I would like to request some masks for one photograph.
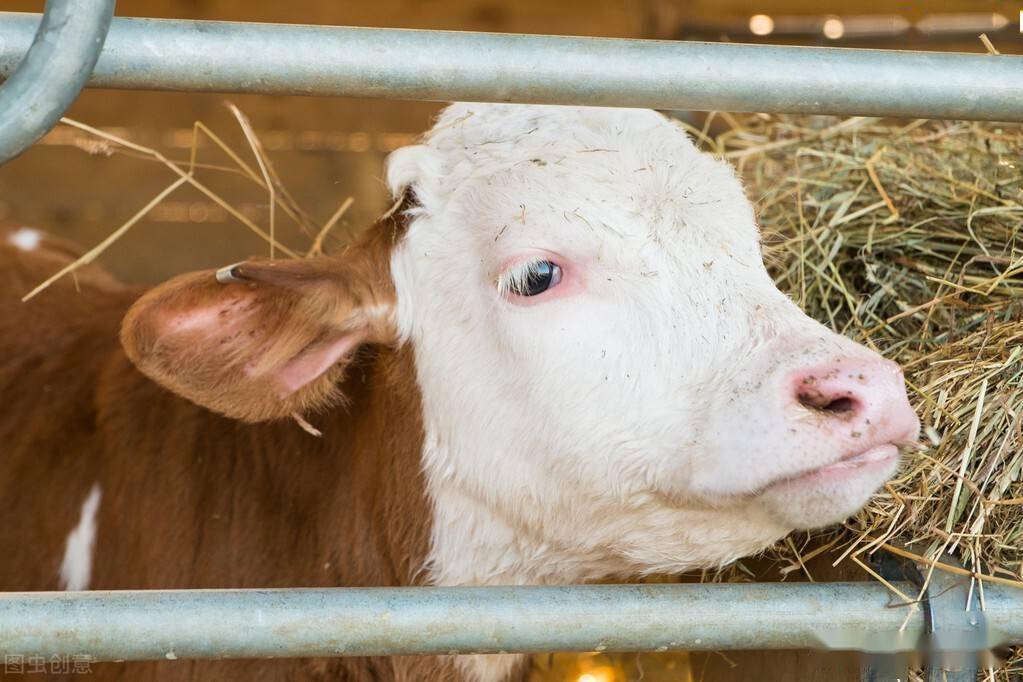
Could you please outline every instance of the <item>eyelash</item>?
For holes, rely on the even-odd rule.
[[[563,275],[562,267],[548,258],[536,257],[518,263],[501,274],[498,280],[498,290],[500,295],[504,297],[515,296],[530,296],[519,292],[524,290],[532,277],[541,277],[544,273],[544,266],[549,264],[554,271],[552,275],[552,281],[546,289],[533,295],[539,295],[559,284]]]

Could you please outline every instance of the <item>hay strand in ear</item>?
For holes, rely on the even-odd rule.
[[[312,244],[305,257],[309,257],[322,254],[324,241],[329,233],[355,202],[353,197],[347,197],[332,215],[317,234]]]
[[[260,237],[269,242],[272,256],[277,249],[291,257],[298,257],[296,253],[276,241],[275,226],[276,188],[281,184],[263,155],[262,148],[243,114],[232,105],[232,110],[239,119],[256,156],[263,174],[262,179],[227,145],[201,121],[194,122],[187,171],[157,150],[137,144],[113,134],[69,118],[62,118],[61,122],[95,137],[103,146],[103,153],[108,155],[117,152],[160,163],[180,177],[150,200],[146,205],[89,251],[41,283],[22,298],[22,302],[28,301],[60,279],[91,263],[172,193],[185,184],[190,184],[208,197]],[[271,196],[270,234],[265,233],[242,213],[195,178],[195,172],[198,168],[239,173],[267,189]],[[239,169],[197,162],[199,133],[205,135],[230,157]],[[308,223],[303,213],[292,206],[281,204],[287,214],[293,217],[302,228]],[[288,202],[294,203],[288,194]],[[85,150],[94,153],[90,147]]]
[[[309,423],[303,416],[296,412],[291,414],[292,417],[299,427],[314,437],[322,437],[322,432]]]
[[[225,200],[161,153],[156,150],[133,143],[117,136],[69,118],[62,118],[61,122],[89,133],[160,161],[165,166],[209,198],[262,239],[268,243],[273,242],[276,249],[292,257],[298,257],[295,252],[271,238],[263,229],[259,227],[237,209],[232,206]]]
[[[141,209],[97,245],[47,279],[21,298],[22,303],[28,301],[66,275],[73,274],[79,268],[91,263],[164,199],[188,181],[190,175],[178,179],[155,196]]]

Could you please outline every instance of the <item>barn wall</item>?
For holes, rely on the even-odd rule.
[[[321,225],[348,196],[355,197],[355,204],[335,232],[341,238],[372,220],[385,207],[386,197],[381,180],[383,157],[392,147],[407,143],[429,126],[439,104],[369,100],[111,91],[86,91],[68,113],[71,118],[121,134],[137,143],[157,148],[175,159],[188,159],[192,121],[203,121],[235,149],[246,151],[243,133],[225,106],[227,100],[240,106],[259,133],[282,180],[305,210]],[[640,37],[646,35],[647,3],[616,0],[520,0],[512,3],[489,0],[311,0],[295,3],[261,0],[121,0],[118,15],[228,20]],[[0,216],[63,234],[86,246],[97,242],[130,217],[176,178],[172,172],[153,162],[98,150],[82,151],[82,137],[63,128],[0,170]],[[267,251],[266,244],[195,189],[182,188],[138,224],[101,259],[118,275],[133,282],[157,282],[184,270],[221,265]],[[233,205],[264,227],[268,224],[267,194],[237,175],[208,170],[199,176]],[[283,219],[279,222],[285,244],[302,249],[310,241]],[[4,10],[41,11],[42,1],[5,0]],[[199,160],[215,164],[228,163],[228,158],[205,143]]]
[[[286,97],[104,91],[86,91],[69,113],[72,118],[117,132],[138,143],[157,148],[176,159],[188,158],[192,121],[201,120],[237,149],[245,150],[244,136],[224,105],[229,99],[248,115],[270,153],[275,168],[304,210],[322,224],[349,195],[356,203],[335,232],[341,240],[377,215],[387,202],[380,178],[385,153],[428,127],[439,105],[428,103]],[[904,4],[886,0],[566,0],[307,0],[297,3],[274,0],[120,0],[117,12],[123,16],[305,23],[630,37],[680,37],[688,28],[724,25],[740,27],[752,13],[799,14],[890,12]],[[81,137],[61,129],[0,171],[0,217],[38,226],[91,246],[121,224],[176,178],[171,172],[150,161],[132,158],[83,144]],[[156,282],[183,270],[215,266],[267,251],[265,244],[198,191],[184,187],[139,223],[101,258],[120,277],[137,282]],[[267,196],[251,183],[233,174],[208,170],[199,177],[261,226],[268,223]],[[930,12],[1000,12],[1014,19],[1017,6],[1002,0],[927,0],[904,10],[912,20]],[[4,10],[41,12],[43,0],[4,0]],[[302,249],[310,240],[280,220],[283,242]],[[201,148],[201,161],[222,165],[228,159],[207,144]],[[947,43],[939,47],[981,50],[972,36],[967,44]],[[1008,52],[1018,51],[1019,44],[1002,38],[999,44]],[[703,29],[697,37],[720,40]]]

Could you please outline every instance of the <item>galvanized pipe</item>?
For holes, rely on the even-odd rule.
[[[453,100],[645,107],[673,109],[814,113],[1023,121],[1023,56],[870,50],[408,30],[116,18],[89,85],[114,88],[375,97],[445,101]],[[39,15],[0,13],[0,75],[9,70],[27,48]]]
[[[0,165],[14,158],[53,127],[84,86],[100,53],[114,10],[115,0],[48,0],[41,21],[38,14],[29,25],[30,32],[19,36],[14,52],[10,54],[10,39],[0,35],[0,49],[11,56],[0,69],[0,75],[10,76],[0,89]]]
[[[0,655],[45,656],[88,656],[95,660],[158,660],[168,658],[222,658],[570,651],[641,651],[818,647],[890,652],[915,649],[925,625],[920,608],[907,619],[908,607],[892,607],[891,593],[878,583],[833,583],[829,584],[692,584],[551,587],[401,588],[167,591],[0,594]],[[988,645],[1023,640],[1023,591],[991,587],[986,590]]]

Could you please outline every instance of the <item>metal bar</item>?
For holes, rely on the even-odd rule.
[[[91,87],[373,97],[445,101],[456,100],[645,107],[675,109],[817,113],[1023,121],[1023,56],[964,54],[476,33],[116,18],[90,83]],[[0,13],[0,75],[10,68],[27,47],[39,15]]]
[[[909,608],[892,606],[891,594],[878,583],[835,583],[827,584],[691,584],[546,587],[373,588],[105,592],[0,594],[0,655],[89,656],[96,660],[158,660],[166,658],[276,657],[570,651],[649,651],[715,649],[828,648],[891,652],[915,649],[925,628],[922,609],[915,610],[903,628]],[[988,646],[1023,640],[1023,591],[991,587],[986,592]]]
[[[100,53],[114,10],[115,0],[48,0],[41,21],[38,14],[30,25],[30,32],[19,37],[18,49],[5,63],[3,74],[9,77],[0,90],[0,164],[14,158],[53,127],[84,86]],[[0,43],[5,48],[10,47],[1,36]]]

